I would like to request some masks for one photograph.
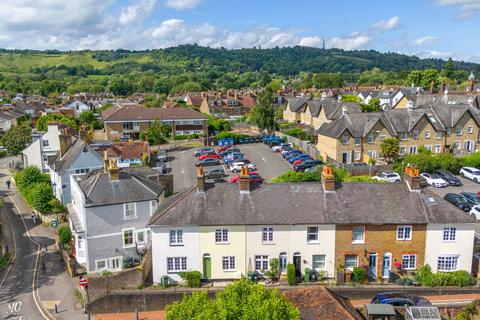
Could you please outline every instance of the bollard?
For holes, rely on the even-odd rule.
[[[54,309],[55,313],[58,313],[58,308],[56,303],[54,306]]]

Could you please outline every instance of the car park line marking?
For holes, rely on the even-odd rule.
[[[264,158],[260,158],[266,163],[268,163],[268,161]]]
[[[184,174],[184,170],[182,169],[181,168],[181,173]]]

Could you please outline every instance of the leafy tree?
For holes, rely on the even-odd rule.
[[[171,134],[171,126],[168,125],[160,122],[159,120],[154,120],[152,124],[150,126],[146,131],[141,133],[141,140],[145,140],[147,137],[148,139],[149,144],[154,145],[164,144],[166,143],[168,138],[170,138]]]
[[[218,119],[211,115],[207,115],[208,119],[208,130],[211,131],[220,132],[229,131],[231,130],[231,126],[230,122],[224,119]]]
[[[15,176],[15,180],[16,184],[20,190],[20,191],[27,190],[32,186],[37,183],[47,183],[51,181],[48,175],[41,172],[41,170],[35,166],[29,166],[18,172]]]
[[[132,94],[134,89],[130,80],[128,80],[123,77],[116,77],[111,79],[108,85],[108,87],[109,91],[116,95],[121,96],[127,96]]]
[[[181,302],[176,302],[166,307],[166,320],[202,319],[210,319],[214,320],[227,319],[245,320],[250,319],[269,319],[273,320],[296,319],[300,320],[300,315],[298,309],[287,300],[284,295],[273,289],[268,289],[261,285],[253,283],[245,279],[242,279],[226,286],[224,290],[217,293],[214,299],[209,299],[206,291],[199,291],[195,292],[190,295],[185,295]]]
[[[79,114],[78,120],[81,125],[83,125],[87,126],[87,128],[96,130],[101,129],[101,125],[97,118],[96,117],[94,112],[92,111],[85,111]]]
[[[253,107],[250,113],[249,118],[249,122],[257,126],[261,132],[262,131],[273,132],[276,127],[275,114],[275,110],[273,104],[273,91],[267,87],[263,92],[259,94],[258,101],[257,105]]]
[[[356,95],[350,94],[344,94],[341,96],[341,100],[344,102],[356,102],[358,103],[362,101],[361,98],[357,97]]]
[[[27,192],[27,200],[32,207],[38,211],[42,213],[49,213],[51,208],[50,202],[54,197],[52,188],[49,183],[41,182],[43,183],[37,183],[32,186]]]
[[[384,157],[386,162],[389,163],[393,163],[396,158],[398,158],[399,154],[399,142],[397,139],[393,138],[386,138],[381,142],[380,146],[381,152]]]
[[[59,227],[57,232],[60,242],[61,243],[65,245],[65,244],[69,244],[72,238],[72,233],[68,225],[63,225]]]
[[[380,99],[378,98],[372,98],[368,103],[368,104],[361,103],[360,106],[362,112],[380,112],[381,110],[380,103]]]
[[[39,118],[36,124],[37,130],[43,132],[47,131],[48,127],[48,123],[54,122],[57,123],[61,123],[66,125],[73,129],[77,130],[79,126],[78,125],[78,120],[72,117],[57,113],[49,113],[51,114],[44,115]]]
[[[13,155],[17,155],[24,149],[32,142],[31,132],[31,128],[26,124],[21,125],[13,126],[4,134],[1,140],[2,144],[7,150],[9,154]]]
[[[449,58],[447,62],[445,64],[442,73],[444,77],[451,79],[453,79],[454,72],[455,68],[455,65],[452,59],[453,58]]]

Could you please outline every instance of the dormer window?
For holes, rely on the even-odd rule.
[[[371,134],[370,134],[367,139],[368,144],[373,144],[374,142],[374,136]]]
[[[349,137],[347,136],[343,136],[342,139],[342,144],[346,145],[346,143],[347,145],[349,141]]]
[[[413,137],[414,139],[418,139],[419,135],[419,133],[416,129],[414,132],[413,130]]]
[[[403,140],[407,140],[408,136],[407,132],[401,132],[400,135],[400,139]]]

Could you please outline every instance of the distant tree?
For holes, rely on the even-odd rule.
[[[154,145],[165,144],[167,141],[171,136],[171,130],[172,130],[171,126],[162,123],[158,120],[154,120],[152,124],[146,131],[142,132],[141,136],[142,140],[144,140],[148,139],[149,144]]]
[[[264,286],[250,282],[246,279],[242,279],[228,285],[221,291],[217,293],[214,299],[209,299],[206,291],[196,291],[189,295],[185,295],[181,302],[176,302],[166,307],[166,320],[209,319],[215,320],[226,319],[244,320],[257,319],[284,320],[300,320],[300,315],[298,309],[289,302],[284,295],[273,289],[265,288]]]
[[[361,103],[360,106],[362,112],[377,112],[381,111],[380,103],[380,99],[378,98],[371,98],[368,104]]]
[[[356,102],[358,103],[362,101],[361,98],[357,97],[356,95],[350,94],[344,94],[341,96],[341,100],[344,102]]]
[[[259,94],[258,98],[257,105],[253,107],[249,115],[248,121],[259,128],[260,132],[265,130],[270,133],[274,131],[276,127],[275,114],[275,110],[273,104],[273,91],[267,87],[264,91]]]
[[[65,124],[66,125],[73,129],[77,130],[78,128],[78,120],[72,117],[57,113],[49,113],[49,114],[41,116],[37,121],[36,126],[38,131],[44,132],[47,131],[48,127],[48,123],[52,122]]]
[[[393,138],[387,138],[382,141],[380,145],[381,153],[387,163],[392,163],[398,158],[399,154],[399,142],[397,139]]]
[[[109,82],[108,87],[109,91],[118,96],[127,96],[132,94],[134,89],[132,84],[131,81],[126,79],[122,77],[113,77]]]
[[[453,77],[455,69],[455,65],[452,59],[453,58],[449,58],[447,62],[445,64],[442,73],[444,77],[451,79],[453,79]]]
[[[24,149],[32,142],[31,129],[26,123],[21,125],[13,126],[2,136],[1,142],[7,150],[10,155],[17,155]]]

